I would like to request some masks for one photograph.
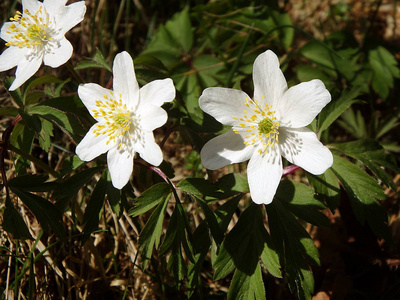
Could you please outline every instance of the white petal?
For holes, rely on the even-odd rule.
[[[258,204],[267,204],[271,203],[275,194],[281,178],[283,169],[279,150],[275,146],[274,150],[271,149],[267,154],[261,155],[257,152],[254,153],[249,162],[247,169],[247,174],[251,197],[254,202]]]
[[[120,151],[115,147],[110,150],[107,155],[107,161],[109,170],[111,177],[112,183],[115,188],[122,189],[128,182],[132,173],[133,169],[133,156],[127,151]]]
[[[235,134],[231,129],[229,131],[208,141],[203,147],[200,153],[202,163],[204,167],[211,170],[215,170],[230,164],[235,163],[239,163],[248,160],[252,155],[254,151],[254,147],[246,146],[243,144],[244,140],[239,134]]]
[[[58,14],[61,9],[61,12],[64,7],[65,9],[65,5],[67,2],[67,0],[44,0],[43,3],[44,7],[45,7],[47,12],[51,15],[50,16],[54,17]]]
[[[45,53],[43,60],[44,58],[44,64],[51,67],[56,68],[65,63],[69,60],[72,55],[73,51],[73,48],[71,44],[67,39],[64,38],[59,41],[59,47],[57,48],[52,48],[50,53]]]
[[[58,34],[63,36],[64,34],[83,20],[86,11],[86,7],[84,1],[73,3],[67,6],[65,6],[66,1],[62,0],[45,0],[44,4],[48,12],[55,18],[57,27],[60,31]]]
[[[278,104],[282,96],[287,89],[287,85],[286,80],[280,68],[278,57],[271,50],[267,50],[267,51],[259,55],[256,59],[253,66],[254,95],[254,99],[268,104],[273,106],[273,110],[276,110],[279,116]]]
[[[155,166],[159,166],[163,160],[163,156],[162,151],[158,144],[155,142],[153,133],[151,132],[147,132],[145,133],[144,146],[142,147],[137,147],[137,151],[142,159]]]
[[[32,14],[35,14],[39,9],[42,4],[42,3],[36,0],[22,0],[22,4],[23,10],[27,10],[26,9]]]
[[[0,38],[7,42],[9,42],[13,39],[10,37],[14,36],[15,33],[14,33],[8,28],[13,24],[17,22],[5,22],[2,27],[1,29]],[[12,33],[9,33],[10,32]]]
[[[110,90],[104,88],[97,84],[93,83],[90,83],[86,84],[81,84],[78,88],[78,93],[79,97],[88,110],[91,115],[93,116],[93,110],[98,110],[98,108],[95,103],[95,101],[104,99],[104,95],[109,95]],[[109,107],[105,107],[104,110],[107,111]]]
[[[301,83],[288,89],[279,104],[279,112],[281,113],[281,117],[280,121],[282,126],[294,128],[298,128],[303,127],[311,123],[313,119],[317,116],[325,105],[331,101],[331,96],[322,81],[316,79],[308,82]]]
[[[137,112],[139,116],[140,114],[140,122],[142,129],[143,130],[148,131],[152,131],[157,128],[160,127],[166,123],[168,116],[165,110],[162,108],[158,106],[152,105],[148,105],[144,106],[143,105],[139,106],[139,110]]]
[[[279,143],[282,155],[289,161],[294,164],[315,175],[319,175],[323,173],[332,166],[333,160],[333,156],[329,149],[322,144],[318,139],[315,133],[307,128],[292,129],[286,128],[280,128]]]
[[[25,49],[20,49],[16,47],[10,47],[3,51],[3,52],[0,56],[0,72],[11,69],[12,68],[18,65],[23,58],[24,60]]]
[[[238,90],[226,88],[214,87],[205,89],[199,99],[199,104],[201,109],[205,112],[212,116],[221,123],[227,125],[235,125],[239,122],[235,120],[234,121],[233,117],[241,117],[246,109],[249,109],[245,105],[246,98],[250,98],[245,92]]]
[[[16,77],[9,90],[12,91],[18,88],[19,87],[27,80],[33,75],[35,74],[40,67],[42,62],[42,58],[43,57],[40,56],[36,57],[32,57],[28,61],[25,57],[21,62],[19,62],[16,72]]]
[[[124,51],[116,55],[113,66],[113,84],[114,92],[122,94],[122,101],[127,105],[129,110],[135,110],[138,104],[139,98],[139,87],[136,78],[134,70],[133,62],[131,56],[125,51]]]
[[[166,102],[171,102],[175,97],[175,88],[172,79],[168,78],[161,80],[155,80],[147,84],[140,89],[140,105],[144,105],[151,104],[159,106]]]
[[[105,135],[100,135],[96,136],[93,132],[96,127],[95,123],[89,130],[88,132],[82,140],[77,146],[75,151],[79,158],[84,161],[90,161],[100,155],[106,152],[110,149],[116,145],[111,144],[107,145],[106,143],[109,138]]]

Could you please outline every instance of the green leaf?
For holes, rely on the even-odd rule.
[[[171,193],[171,186],[164,182],[154,185],[145,191],[138,197],[136,199],[134,203],[135,207],[134,207],[129,211],[128,215],[135,217],[144,213],[148,211],[161,202],[167,195]]]
[[[17,104],[19,108],[23,107],[24,105],[23,99],[22,97],[20,88],[17,89],[13,91],[9,91],[9,89],[13,82],[15,78],[6,76],[2,80],[4,85],[10,94]]]
[[[14,117],[18,115],[18,109],[14,107],[1,107],[0,110],[0,116],[12,116]]]
[[[296,68],[296,75],[300,82],[304,82],[309,81],[314,79],[318,79],[322,81],[328,89],[334,85],[331,76],[327,75],[325,72],[321,71],[318,67],[310,65],[297,65]]]
[[[265,235],[266,239],[266,240],[264,244],[264,248],[262,253],[261,254],[261,259],[264,265],[267,269],[271,275],[276,276],[274,277],[282,278],[281,269],[280,271],[281,266],[279,260],[279,258],[272,241],[271,237],[267,234]]]
[[[53,122],[57,125],[62,129],[66,130],[68,132],[72,135],[77,135],[85,133],[82,127],[83,126],[79,126],[79,122],[76,116],[61,110],[48,106],[40,104],[40,105],[35,106],[29,110],[29,113],[33,115],[39,115],[47,120]]]
[[[142,250],[142,254],[146,259],[150,259],[152,255],[153,247],[158,248],[162,232],[162,224],[164,219],[164,215],[168,202],[170,198],[170,193],[165,198],[157,207],[153,212],[148,221],[143,229],[140,234],[139,241],[139,245]]]
[[[272,17],[277,25],[278,26],[286,26],[281,29],[280,28],[281,38],[282,44],[285,50],[288,51],[292,44],[294,36],[294,28],[290,27],[292,26],[291,18],[289,14],[287,13],[279,13],[279,12],[275,10],[271,10],[271,13]]]
[[[92,232],[98,229],[98,226],[101,215],[101,211],[104,205],[104,201],[107,187],[107,180],[108,170],[104,170],[102,175],[95,187],[89,200],[84,213],[83,220],[83,224],[85,224],[82,234],[83,234],[82,239],[82,245],[86,242],[90,236]]]
[[[27,174],[19,176],[9,179],[8,183],[11,188],[16,188],[22,191],[35,192],[46,192],[51,191],[54,187],[58,186],[56,182],[46,182],[48,178],[48,176],[36,175],[30,174]]]
[[[221,177],[218,181],[218,185],[223,192],[225,197],[231,196],[235,195],[239,193],[248,193],[249,191],[249,187],[247,179],[247,177],[245,174],[235,173],[231,173]]]
[[[6,200],[6,205],[3,216],[2,228],[6,231],[12,234],[14,239],[33,239],[21,215],[17,211],[11,201],[8,194]]]
[[[215,196],[216,194],[217,189],[215,185],[209,181],[206,180],[202,178],[188,178],[178,183],[177,187],[183,191],[189,194],[201,196]]]
[[[53,197],[60,199],[68,199],[76,194],[81,187],[86,183],[97,173],[103,169],[103,167],[96,167],[87,169],[77,173],[71,177],[62,182],[60,182],[54,190]]]
[[[367,137],[367,127],[363,114],[360,110],[357,110],[355,114],[354,110],[350,107],[349,109],[344,112],[339,120],[337,121],[340,126],[356,138],[358,139]]]
[[[282,202],[285,208],[292,212],[293,214],[311,224],[318,226],[329,226],[330,224],[329,220],[323,213],[319,212],[327,207],[324,204],[314,198],[314,190],[313,190],[305,185],[295,181],[283,180],[280,183],[276,193],[275,198]]]
[[[390,169],[396,172],[400,172],[399,168],[397,166],[395,158],[391,155],[386,153],[383,147],[377,142],[373,140],[369,139],[364,139],[362,140],[343,143],[332,144],[338,150],[349,156],[359,160],[366,166],[385,184],[395,190],[397,189],[396,185],[393,181],[391,177],[382,167]]]
[[[171,254],[168,260],[168,267],[169,271],[173,273],[177,285],[179,286],[179,282],[184,279],[184,274],[187,270],[186,264],[183,258],[182,247],[186,247],[185,252],[187,248],[185,244],[187,239],[185,232],[185,222],[184,217],[181,213],[177,204],[171,217],[170,221],[165,237],[164,241],[160,248],[159,253],[161,255],[165,255],[169,251]]]
[[[356,87],[351,89],[345,89],[342,93],[339,99],[336,100],[334,99],[322,110],[319,116],[319,138],[322,132],[326,130],[339,116],[353,104],[361,101],[355,99],[360,93],[360,87]]]
[[[223,232],[221,231],[216,217],[207,204],[202,198],[195,196],[196,200],[200,203],[200,205],[202,208],[208,224],[208,226],[211,232],[213,237],[218,245],[222,243],[223,237]]]
[[[11,188],[12,190],[33,213],[41,224],[45,231],[49,229],[47,228],[51,228],[54,232],[60,239],[65,240],[66,236],[62,221],[62,212],[56,208],[54,204],[43,198],[34,194],[22,191],[16,188]]]
[[[22,118],[22,119],[25,124],[29,129],[34,131],[35,133],[39,135],[42,129],[42,125],[39,117],[38,116],[29,114],[24,111],[21,111],[19,112]]]
[[[266,207],[270,228],[271,237],[281,260],[285,263],[285,268],[289,283],[289,287],[292,289],[297,286],[298,295],[303,295],[305,299],[311,299],[311,295],[314,289],[314,282],[307,262],[317,265],[319,265],[318,251],[312,240],[304,228],[288,210],[284,207],[280,201],[274,201]]]
[[[141,55],[148,55],[156,57],[162,61],[166,67],[170,67],[180,62],[181,57],[183,57],[185,53],[188,53],[192,47],[193,43],[193,35],[188,6],[182,12],[177,13],[164,25],[160,26],[147,47]]]
[[[101,68],[109,71],[112,72],[112,70],[99,49],[96,49],[96,52],[93,58],[89,58],[85,57],[78,63],[74,69],[77,70],[85,69],[90,68]]]
[[[107,168],[107,183],[106,192],[108,200],[113,212],[118,216],[121,216],[122,213],[124,208],[122,206],[122,209],[120,203],[121,201],[121,190],[116,188],[112,185],[111,178],[111,176],[109,171]]]
[[[257,264],[253,274],[250,275],[237,269],[234,274],[229,290],[227,298],[229,300],[251,300],[249,299],[263,300],[265,299],[265,295],[264,282],[263,284],[261,269],[259,264]]]
[[[358,56],[356,55],[358,50],[357,48],[348,48],[336,51],[334,50],[325,43],[318,40],[312,40],[303,46],[300,51],[302,55],[321,66],[326,68],[329,70],[333,70],[341,73],[347,80],[351,80],[356,74],[359,70],[359,66],[357,63]]]
[[[314,187],[317,194],[315,197],[319,200],[324,201],[328,206],[331,211],[334,212],[338,205],[340,201],[340,187],[338,181],[336,177],[333,173],[331,169],[327,169],[324,174],[320,175],[313,175],[307,172],[307,177],[311,185]]]
[[[36,78],[31,81],[29,81],[29,83],[24,90],[24,103],[29,103],[26,101],[28,96],[28,91],[32,89],[32,88],[42,84],[57,83],[62,83],[63,81],[52,75],[45,75],[38,78]]]
[[[381,46],[380,46],[375,49],[369,52],[369,62],[374,72],[372,79],[372,86],[374,90],[377,94],[384,99],[388,97],[390,89],[394,87],[394,78],[400,78],[400,69],[398,68],[396,58],[388,50]]]
[[[163,70],[167,71],[167,69],[161,61],[157,58],[152,56],[142,55],[137,57],[134,60],[135,68],[140,65],[145,67],[159,71],[159,70]]]
[[[254,273],[260,256],[264,248],[266,229],[264,228],[262,215],[259,206],[255,204],[251,204],[242,214],[234,228],[229,233],[226,237],[221,246],[220,251],[214,265],[215,272],[214,277],[214,281],[223,278],[233,271],[233,266],[245,273],[251,275]]]
[[[334,156],[334,162],[332,168],[333,171],[340,181],[346,191],[355,214],[360,223],[363,224],[366,220],[373,232],[378,236],[386,239],[387,240],[391,240],[391,234],[386,224],[387,220],[387,216],[385,211],[375,199],[382,200],[386,198],[386,196],[382,188],[373,178],[353,164],[345,159],[338,156]]]

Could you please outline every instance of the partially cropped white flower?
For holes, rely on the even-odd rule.
[[[253,66],[254,98],[252,99],[244,92],[232,89],[215,87],[205,89],[199,100],[200,108],[223,124],[233,126],[231,130],[209,141],[200,152],[203,165],[208,169],[214,170],[229,164],[250,160],[247,169],[247,173],[251,196],[254,202],[268,204],[272,201],[281,178],[283,169],[281,156],[311,173],[316,175],[324,173],[333,164],[333,157],[329,149],[322,145],[314,132],[306,128],[323,108],[331,99],[330,94],[320,80],[313,80],[299,84],[288,89],[286,81],[280,68],[278,58],[272,51],[268,50],[257,57]]]
[[[0,37],[5,40],[8,47],[0,56],[0,71],[5,71],[17,66],[16,77],[9,90],[15,90],[36,73],[42,63],[54,68],[63,64],[71,57],[73,50],[72,45],[64,36],[69,30],[83,20],[86,9],[84,1],[77,2],[66,6],[67,0],[45,0],[42,2],[35,0],[22,0],[22,5],[23,11],[18,13],[8,22],[4,23],[1,29]]]
[[[171,102],[175,97],[175,88],[171,79],[156,80],[149,83],[139,89],[134,70],[132,58],[126,51],[116,55],[113,66],[113,90],[109,90],[93,83],[80,85],[78,89],[79,96],[97,123],[92,126],[86,135],[76,148],[76,152],[81,160],[89,161],[108,151],[107,156],[108,167],[110,172],[113,186],[120,189],[126,185],[133,170],[133,159],[136,152],[140,154],[141,158],[153,165],[158,166],[163,161],[163,155],[161,150],[154,140],[153,130],[163,125],[167,120],[167,112],[160,106],[165,102]]]

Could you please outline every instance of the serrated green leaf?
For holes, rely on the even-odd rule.
[[[319,123],[319,138],[322,132],[328,128],[339,116],[353,104],[361,101],[355,99],[360,93],[360,87],[356,87],[349,90],[349,89],[343,91],[340,98],[336,100],[337,99],[333,99],[321,112],[318,119]]]
[[[58,210],[54,204],[43,198],[37,195],[22,191],[16,188],[10,188],[34,214],[46,232],[50,227],[54,232],[60,239],[65,240],[66,236],[62,221],[62,212]]]
[[[138,197],[136,199],[134,203],[135,207],[132,208],[128,213],[128,215],[135,217],[146,212],[151,209],[155,206],[159,204],[167,195],[171,193],[171,186],[164,182],[154,185],[145,191]]]
[[[3,217],[2,228],[6,231],[12,234],[14,239],[33,239],[21,215],[17,211],[11,201],[8,194],[6,200],[6,205]]]
[[[139,65],[141,65],[145,67],[157,70],[163,70],[167,71],[167,69],[161,61],[157,58],[153,56],[142,55],[137,57],[134,60],[135,67]]]
[[[165,198],[157,207],[153,212],[145,226],[141,232],[139,238],[139,245],[142,250],[142,254],[146,259],[150,259],[154,248],[158,248],[162,232],[162,224],[164,219],[164,215],[168,202],[170,198],[170,194],[165,197]]]
[[[280,183],[276,193],[275,198],[282,202],[286,209],[292,212],[293,214],[307,222],[317,226],[329,226],[330,224],[329,220],[323,213],[319,212],[327,207],[324,204],[314,198],[314,191],[310,188],[305,185],[295,181],[283,180]]]
[[[183,191],[189,194],[200,196],[215,196],[217,191],[216,185],[202,178],[188,178],[178,183],[177,187]]]
[[[112,185],[111,178],[111,176],[109,171],[107,168],[107,183],[106,192],[107,198],[113,211],[117,216],[121,216],[122,213],[124,208],[122,206],[122,209],[120,203],[121,201],[121,190],[116,188]]]
[[[395,184],[392,179],[387,172],[380,167],[384,167],[392,170],[396,172],[400,171],[397,166],[395,158],[391,155],[386,153],[381,145],[377,142],[373,140],[369,139],[364,139],[362,140],[355,141],[344,143],[336,143],[331,145],[335,147],[335,149],[339,150],[349,156],[359,160],[366,166],[385,184],[395,190],[397,189]]]
[[[369,52],[369,62],[371,66],[374,73],[372,79],[372,86],[375,92],[379,94],[379,96],[385,99],[388,97],[390,89],[394,86],[394,78],[400,78],[400,70],[397,65],[397,62],[395,58],[388,50],[381,46],[380,46],[375,49]]]
[[[29,114],[24,111],[20,111],[19,114],[21,115],[22,119],[22,120],[29,129],[34,131],[37,134],[39,134],[42,129],[40,118],[38,116]]]
[[[300,82],[304,82],[309,81],[314,79],[318,79],[322,81],[328,89],[333,86],[332,78],[324,72],[315,66],[309,65],[297,65],[296,68],[296,75]]]
[[[340,201],[340,187],[338,181],[336,177],[329,168],[324,174],[320,175],[314,175],[307,172],[307,177],[311,185],[315,188],[315,192],[317,193],[316,198],[326,203],[331,211],[334,212],[338,205]]]
[[[164,25],[160,26],[147,47],[143,52],[142,55],[148,55],[156,57],[162,61],[165,66],[170,67],[180,62],[181,58],[190,51],[193,43],[193,36],[188,7],[187,7],[182,11],[177,13]]]
[[[202,208],[207,222],[211,232],[214,239],[218,245],[221,244],[223,237],[223,232],[221,231],[216,217],[207,204],[202,198],[194,196],[199,203]]]
[[[12,116],[14,117],[18,115],[18,109],[14,107],[1,107],[0,110],[0,116]]]
[[[263,252],[261,254],[261,259],[264,265],[267,269],[271,275],[276,276],[274,277],[282,278],[281,269],[280,271],[281,266],[280,264],[278,255],[274,248],[272,240],[268,233],[266,234],[265,235],[265,240]]]
[[[87,169],[75,174],[71,177],[62,182],[60,182],[54,190],[53,196],[58,199],[68,199],[77,193],[79,189],[93,177],[97,173],[103,169],[103,167],[96,167]]]
[[[29,94],[27,93],[34,87],[42,84],[57,83],[62,83],[63,81],[52,75],[44,75],[44,76],[37,78],[34,79],[30,81],[24,90],[24,103],[29,103],[26,101]]]
[[[224,196],[226,197],[234,195],[240,193],[248,193],[249,191],[249,187],[246,175],[238,173],[231,173],[221,177],[218,181],[218,185],[220,189],[224,192]]]
[[[40,105],[35,106],[29,110],[29,113],[34,116],[39,115],[44,118],[55,123],[57,125],[62,129],[64,129],[70,133],[70,134],[75,135],[83,134],[84,132],[83,128],[78,124],[80,124],[77,118],[73,115],[61,110],[48,106],[40,104]]]
[[[382,188],[373,178],[353,164],[345,159],[338,156],[334,156],[334,161],[332,169],[335,174],[341,182],[349,197],[354,213],[361,224],[367,221],[372,230],[377,236],[385,238],[387,240],[391,240],[391,234],[385,223],[387,222],[387,214],[375,199],[382,200],[386,198],[386,196]]]
[[[79,70],[89,68],[101,68],[109,71],[112,72],[111,68],[98,48],[97,50],[96,48],[96,52],[93,58],[89,58],[85,57],[76,65],[75,70]]]
[[[313,276],[303,276],[310,273],[307,261],[308,262],[319,265],[318,251],[312,240],[306,231],[290,212],[282,205],[280,201],[274,201],[266,207],[270,228],[271,237],[278,253],[281,259],[285,264],[286,274],[288,278],[290,288],[297,287],[298,295],[305,295],[301,298],[310,299],[314,288]]]
[[[15,78],[6,76],[7,77],[2,78],[2,81],[4,85],[10,94],[17,104],[19,108],[23,107],[24,105],[24,104],[20,88],[17,89],[13,91],[9,91],[9,89],[13,82]]]
[[[264,247],[265,235],[266,229],[264,228],[262,216],[259,206],[255,204],[251,204],[242,214],[234,228],[229,233],[226,237],[221,246],[220,251],[213,267],[215,268],[214,281],[226,277],[232,270],[232,263],[238,269],[249,275],[253,274]]]
[[[259,264],[257,264],[253,274],[250,275],[237,269],[235,272],[230,285],[227,300],[249,300],[253,299],[260,300],[265,300],[265,293],[264,284],[262,278],[261,269]]]
[[[99,222],[101,215],[101,211],[104,205],[104,201],[107,187],[107,178],[108,170],[104,170],[102,175],[96,185],[93,191],[86,207],[83,218],[83,224],[85,224],[82,234],[82,245],[86,242],[90,236],[92,232],[98,229]]]
[[[57,186],[57,183],[53,181],[54,182],[47,182],[48,176],[25,174],[27,175],[23,175],[12,178],[8,181],[9,186],[15,188],[16,188],[22,191],[31,192],[48,192],[50,191]]]

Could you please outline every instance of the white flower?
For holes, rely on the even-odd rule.
[[[153,165],[158,166],[164,159],[160,148],[155,142],[153,130],[163,125],[167,120],[167,112],[160,106],[165,102],[171,102],[175,97],[175,89],[171,79],[156,80],[147,84],[140,89],[136,80],[132,58],[126,51],[116,55],[113,67],[113,91],[92,83],[80,85],[78,89],[79,96],[97,123],[92,126],[86,135],[76,148],[76,152],[81,160],[88,161],[108,151],[107,156],[108,167],[111,175],[113,186],[120,189],[126,185],[133,170],[133,160],[136,151],[140,154],[141,158]]]
[[[22,0],[23,13],[19,12],[10,20],[13,22],[7,22],[2,26],[0,36],[6,43],[7,48],[0,56],[0,71],[5,71],[17,66],[16,77],[9,90],[15,90],[37,72],[43,60],[45,65],[55,68],[63,64],[71,57],[73,49],[71,44],[64,36],[69,30],[83,20],[86,9],[84,1],[77,2],[65,7],[66,0],[45,0],[42,2],[35,0]]]
[[[209,141],[201,150],[201,157],[203,165],[208,169],[215,170],[229,164],[250,160],[247,169],[251,197],[255,203],[271,204],[282,175],[282,156],[292,163],[315,175],[324,173],[333,164],[333,157],[330,151],[318,141],[316,134],[304,126],[309,124],[331,99],[330,94],[320,80],[313,80],[288,88],[277,57],[272,51],[268,50],[257,57],[253,66],[254,100],[245,93],[238,90],[214,87],[205,89],[199,100],[200,108],[225,125],[231,125],[233,129]]]

